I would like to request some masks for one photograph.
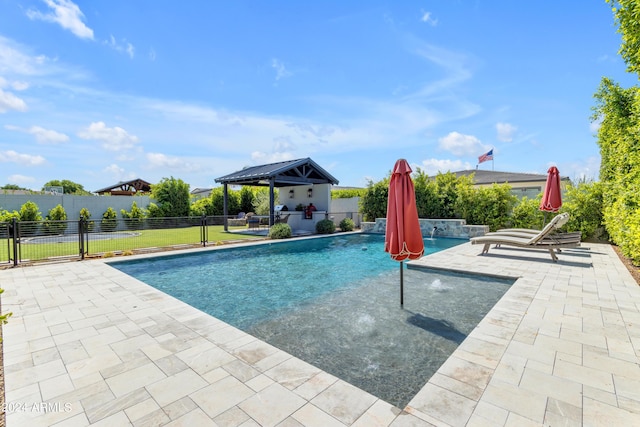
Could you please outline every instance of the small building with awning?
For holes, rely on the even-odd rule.
[[[120,195],[129,196],[150,194],[151,190],[151,184],[139,178],[128,181],[121,181],[114,185],[94,191],[94,193],[101,195]]]
[[[289,224],[293,227],[309,231],[314,231],[316,222],[324,218],[330,206],[331,198],[331,186],[336,185],[340,182],[310,158],[297,159],[249,167],[215,179],[215,182],[223,184],[224,198],[223,210],[225,218],[224,229],[228,230],[227,220],[228,212],[228,185],[269,186],[269,227],[275,223],[276,204],[281,210],[286,206],[287,214],[294,214],[296,206],[302,205],[307,207],[312,204],[316,209],[306,216],[303,210],[293,216]],[[275,188],[279,188],[279,198],[277,205],[275,200]]]

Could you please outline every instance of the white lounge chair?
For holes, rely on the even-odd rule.
[[[572,248],[580,246],[580,235],[576,235],[561,237],[562,235],[553,234],[554,230],[568,221],[568,215],[558,219],[559,215],[536,234],[513,235],[496,233],[491,233],[484,236],[475,237],[471,239],[471,244],[483,244],[484,246],[481,255],[489,252],[490,245],[494,244],[498,246],[505,245],[523,248],[542,249],[547,249],[549,252],[553,261],[557,262],[556,252],[563,248]]]
[[[554,217],[547,225],[553,227],[549,236],[558,240],[563,239],[570,239],[574,240],[581,237],[581,231],[571,232],[559,232],[558,229],[568,222],[569,217],[569,213],[563,213]],[[500,235],[504,235],[518,237],[532,237],[540,233],[543,230],[519,228],[508,228],[504,229],[500,229],[496,231],[485,234],[487,236]]]

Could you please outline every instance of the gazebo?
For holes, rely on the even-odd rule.
[[[269,226],[273,226],[275,219],[274,188],[302,186],[308,186],[307,197],[311,199],[313,194],[312,186],[322,184],[336,185],[339,181],[309,158],[300,159],[248,167],[236,172],[217,178],[215,182],[223,184],[224,188],[223,210],[225,218],[224,229],[228,230],[227,220],[228,212],[228,185],[269,186]],[[289,197],[294,198],[294,190],[291,188]]]
[[[138,178],[133,180],[122,182],[124,181],[119,182],[114,185],[97,190],[94,192],[100,195],[106,195],[104,194],[115,195],[124,195],[128,196],[145,194],[149,194],[151,191],[151,184],[143,180]]]

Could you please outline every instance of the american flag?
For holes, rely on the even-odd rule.
[[[478,157],[478,164],[482,163],[486,161],[493,160],[493,148],[486,153]]]

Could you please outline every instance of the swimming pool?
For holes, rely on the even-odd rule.
[[[361,388],[402,409],[504,293],[512,283],[457,275],[437,274],[411,269],[404,272],[405,304],[401,309],[399,302],[399,266],[383,251],[384,235],[353,234],[291,241],[182,255],[112,263],[117,268],[201,310],[206,312]],[[425,239],[425,254],[436,252],[465,242],[457,239]]]

